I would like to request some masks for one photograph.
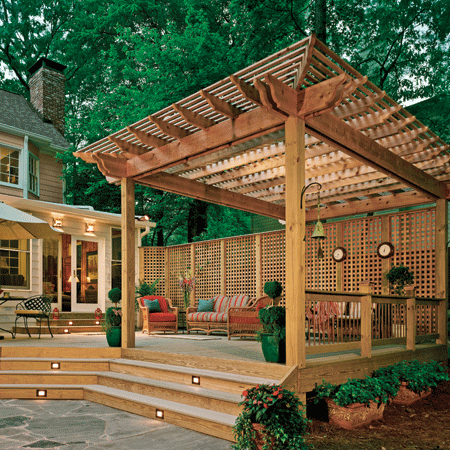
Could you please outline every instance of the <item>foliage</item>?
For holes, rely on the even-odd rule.
[[[274,450],[289,449],[307,449],[303,436],[306,431],[307,422],[306,415],[301,410],[302,404],[293,392],[285,389],[280,385],[260,384],[241,393],[245,399],[238,404],[244,408],[236,420],[233,430],[236,441],[232,448],[239,450],[251,450],[256,448],[254,443],[255,433],[252,429],[252,424],[257,423],[264,426],[267,433],[264,438],[264,449],[268,450],[271,437],[275,438]]]
[[[272,299],[274,299],[280,296],[282,292],[283,288],[280,282],[276,281],[269,281],[265,283],[264,288],[264,293],[265,293]]]
[[[442,365],[434,361],[426,362],[422,363],[417,360],[403,361],[390,366],[378,369],[374,372],[373,377],[387,380],[392,385],[398,390],[401,382],[406,382],[408,389],[416,393],[419,393],[432,387],[436,387],[441,381],[449,380],[449,376]]]
[[[115,303],[115,304],[117,308],[117,302],[118,304],[121,300],[121,298],[122,294],[120,289],[118,288],[112,288],[108,293],[108,297],[111,302]]]
[[[403,290],[405,286],[412,284],[414,279],[414,275],[409,268],[402,265],[396,266],[392,265],[391,269],[386,273],[386,277],[390,284],[393,288],[395,293],[399,295],[403,295]]]
[[[122,311],[121,308],[114,307],[110,307],[106,309],[104,322],[102,324],[102,329],[106,332],[108,332],[112,327],[116,327],[121,326],[122,315]]]
[[[159,283],[160,279],[158,278],[150,284],[149,284],[144,280],[139,280],[139,283],[135,288],[136,297],[141,297],[146,296],[153,295],[156,293],[157,289],[157,284]]]
[[[285,307],[281,306],[274,306],[270,305],[259,310],[258,316],[262,325],[262,329],[258,330],[256,338],[257,341],[261,341],[261,333],[272,333],[274,337],[275,342],[278,343],[286,338],[286,311]]]
[[[338,385],[328,383],[323,380],[322,384],[316,386],[314,391],[315,397],[314,401],[316,402],[321,399],[326,398],[333,400],[338,406],[346,406],[353,403],[360,403],[368,405],[372,401],[379,403],[387,403],[390,396],[395,396],[399,388],[394,386],[387,380],[383,378],[375,378],[367,377],[363,379],[350,379],[345,383]]]

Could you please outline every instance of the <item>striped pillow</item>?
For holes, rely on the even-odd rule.
[[[229,299],[228,297],[221,295],[219,295],[215,297],[214,302],[214,312],[227,312]]]
[[[239,307],[246,307],[249,299],[249,296],[244,294],[239,294],[241,295],[236,295],[230,298],[229,304],[228,308]]]

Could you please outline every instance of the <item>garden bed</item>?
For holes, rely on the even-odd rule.
[[[310,427],[310,434],[306,439],[307,443],[313,446],[315,450],[383,450],[405,449],[412,450],[450,450],[450,380],[441,383],[430,396],[408,407],[391,405],[386,406],[383,419],[372,424],[355,430],[345,430],[332,425],[325,421],[327,417],[320,417],[320,411],[308,403],[308,412],[313,418]]]

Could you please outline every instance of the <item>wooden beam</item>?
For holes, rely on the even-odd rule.
[[[127,129],[130,133],[134,134],[142,143],[143,144],[152,147],[158,148],[168,144],[168,141],[164,139],[158,137],[146,132],[130,126],[128,126]]]
[[[200,182],[189,180],[182,177],[161,172],[156,174],[140,178],[139,183],[153,188],[204,201],[230,207],[236,209],[284,220],[285,210],[283,206],[266,202],[247,196],[245,196],[211,186],[206,185]]]
[[[204,130],[214,125],[216,122],[206,117],[180,105],[174,103],[172,106],[174,110],[178,112],[185,121],[196,127]]]
[[[136,245],[135,230],[135,199],[134,180],[123,178],[121,184],[121,212],[122,268],[122,299],[121,303],[122,309],[122,348],[135,348],[135,263],[136,259],[135,250]]]
[[[92,160],[97,164],[98,168],[103,175],[107,177],[116,178],[125,178],[127,175],[127,159],[120,154],[112,154],[98,153],[92,153]]]
[[[200,95],[206,100],[213,110],[221,114],[222,114],[231,119],[235,119],[244,112],[230,103],[223,100],[212,94],[211,94],[204,90],[200,90]]]
[[[305,306],[306,300],[305,285],[305,243],[303,239],[305,235],[305,208],[299,208],[301,195],[301,187],[305,185],[305,173],[304,169],[305,157],[305,126],[304,121],[296,117],[289,117],[286,122],[285,132],[286,136],[286,366],[298,365],[300,369],[306,366],[305,331]]]
[[[139,145],[123,140],[113,136],[109,136],[108,139],[119,147],[122,151],[135,155],[141,155],[147,152],[149,150]]]
[[[127,174],[131,177],[138,177],[163,170],[176,164],[180,164],[192,157],[214,152],[235,145],[235,143],[267,131],[269,132],[283,124],[285,120],[276,115],[265,113],[259,108],[240,115],[233,121],[227,120],[219,123],[206,130],[202,130],[185,137],[182,141],[175,141],[141,156],[129,160],[127,164]]]
[[[446,198],[448,194],[446,186],[439,182],[429,175],[383,147],[366,136],[340,120],[332,114],[328,113],[319,116],[309,118],[307,122],[307,131],[312,134],[317,136],[355,158],[362,162],[387,175],[395,178],[416,190],[427,194],[435,198]]]
[[[301,90],[304,81],[312,60],[315,42],[316,42],[316,34],[314,33],[310,36],[309,40],[307,52],[303,56],[303,58],[298,68],[294,83],[294,89],[298,91]]]
[[[149,120],[155,124],[160,130],[162,132],[167,135],[177,139],[181,139],[192,134],[192,132],[190,131],[175,125],[165,120],[149,115]]]
[[[230,75],[230,80],[238,89],[241,94],[246,98],[256,104],[263,106],[260,94],[257,88],[245,81],[241,79],[234,75]]]

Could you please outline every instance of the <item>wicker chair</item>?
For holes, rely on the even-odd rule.
[[[163,331],[164,333],[167,331],[177,333],[178,329],[178,308],[172,306],[171,300],[167,298],[159,296],[144,296],[139,299],[139,307],[143,316],[143,322],[142,333],[146,332],[149,334],[154,331]],[[145,306],[144,300],[158,300],[161,312],[149,312],[149,308]]]
[[[266,296],[255,299],[248,307],[234,308],[229,308],[228,313],[228,340],[232,337],[240,337],[247,336],[252,337],[256,336],[257,331],[262,327],[258,316],[259,310],[267,306],[272,303],[272,299]]]

